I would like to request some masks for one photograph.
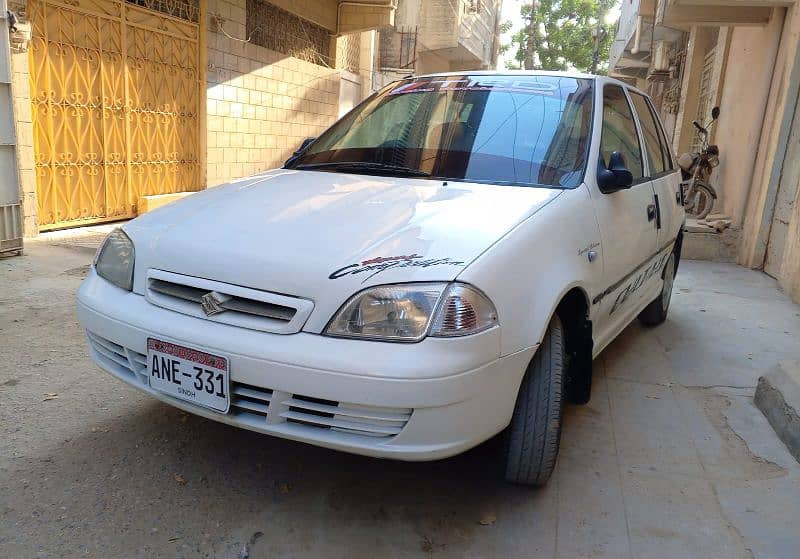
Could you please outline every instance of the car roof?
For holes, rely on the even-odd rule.
[[[525,70],[464,70],[462,71],[443,72],[415,75],[409,75],[406,79],[410,79],[436,77],[461,76],[467,75],[474,76],[543,76],[566,77],[581,79],[589,79],[604,84],[613,84],[621,86],[637,92],[647,96],[646,93],[627,83],[617,79],[606,76],[570,71]]]

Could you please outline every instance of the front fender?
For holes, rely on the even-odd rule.
[[[578,286],[590,301],[589,295],[599,291],[602,279],[602,258],[589,260],[588,251],[602,251],[599,229],[586,186],[582,186],[566,192],[516,227],[477,258],[459,275],[458,279],[475,285],[485,292],[496,306],[501,330],[501,355],[506,355],[540,342],[551,318],[562,298],[570,290]]]

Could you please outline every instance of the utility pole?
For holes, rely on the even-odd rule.
[[[535,37],[535,17],[536,5],[535,1],[531,3],[531,8],[528,26],[528,33],[526,45],[526,53],[524,66],[526,70],[534,70],[534,53],[536,44]]]
[[[596,74],[599,62],[600,46],[603,38],[604,32],[602,25],[604,14],[604,5],[603,0],[598,0],[598,12],[596,28],[593,34],[594,36],[594,46],[591,69],[591,74]]]

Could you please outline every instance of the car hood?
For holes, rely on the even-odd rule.
[[[308,171],[276,170],[203,191],[138,217],[124,226],[136,247],[136,292],[143,292],[147,268],[153,268],[306,298],[317,302],[324,297],[333,298],[337,304],[365,286],[397,282],[453,280],[465,266],[519,223],[560,194],[560,190]]]

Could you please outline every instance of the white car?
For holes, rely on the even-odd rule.
[[[665,321],[680,253],[684,217],[677,168],[660,122],[646,94],[606,77],[540,72],[474,72],[413,77],[391,84],[359,105],[315,140],[305,142],[284,167],[203,191],[132,220],[108,235],[78,293],[78,311],[94,360],[114,377],[182,410],[238,427],[353,453],[406,460],[435,460],[460,453],[505,431],[504,475],[512,482],[542,485],[556,464],[564,402],[586,403],[590,396],[592,360],[636,317],[649,326]]]

